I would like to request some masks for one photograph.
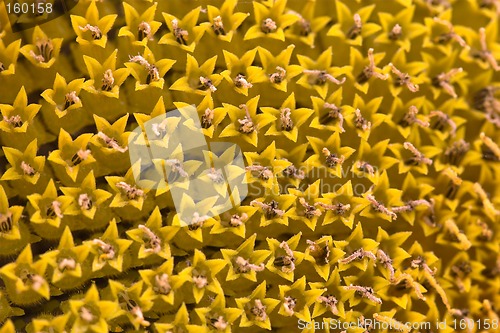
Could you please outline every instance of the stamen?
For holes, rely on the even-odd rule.
[[[280,244],[280,248],[281,248],[285,251],[285,255],[280,256],[276,257],[274,261],[274,265],[278,267],[281,267],[281,271],[285,273],[290,273],[294,271],[295,269],[295,259],[293,251],[290,248],[288,244],[284,241]]]
[[[330,309],[331,313],[335,315],[338,315],[338,309],[336,305],[337,305],[338,301],[333,295],[327,295],[325,296],[319,296],[318,299],[319,302],[323,303],[326,307]]]
[[[446,159],[450,164],[458,166],[464,155],[469,151],[470,145],[469,143],[462,139],[459,139],[461,140],[455,142],[445,150],[445,153]]]
[[[278,29],[278,27],[275,21],[274,22],[271,18],[267,18],[261,22],[261,30],[266,34],[274,32]]]
[[[333,205],[327,204],[320,202],[318,202],[314,204],[323,208],[327,210],[332,211],[337,215],[342,216],[344,215],[350,210],[351,206],[350,204],[346,204],[338,203]]]
[[[399,39],[402,35],[402,28],[399,24],[395,24],[392,29],[389,33],[388,35],[389,39],[395,41]]]
[[[322,70],[303,70],[303,73],[309,75],[310,77],[309,83],[312,84],[319,85],[323,85],[328,81],[332,82],[338,85],[342,85],[346,80],[346,78],[345,77],[340,80],[337,79],[327,72],[328,71]]]
[[[145,38],[149,39],[147,40],[152,40],[152,30],[150,24],[144,21],[142,21],[138,26],[138,40],[141,41]]]
[[[283,171],[283,175],[287,177],[303,180],[305,178],[305,174],[304,171],[297,168],[292,164],[284,169]]]
[[[123,181],[119,182],[115,185],[118,189],[122,189],[129,200],[134,200],[145,195],[144,191]]]
[[[65,103],[63,111],[64,110],[65,110],[72,105],[77,104],[75,103],[80,103],[81,101],[77,95],[75,91],[71,91],[65,95]]]
[[[432,83],[434,86],[443,88],[448,94],[454,98],[458,97],[455,91],[453,86],[450,82],[453,76],[457,75],[459,73],[463,72],[463,68],[459,67],[461,68],[455,68],[446,73],[442,73],[438,75],[434,78],[432,79]]]
[[[485,135],[483,131],[480,134],[480,138],[483,143],[483,145],[487,147],[491,152],[492,156],[492,160],[500,160],[500,147],[490,138]]]
[[[92,208],[93,204],[91,197],[87,194],[85,193],[81,194],[80,194],[78,198],[78,203],[81,208],[82,209],[86,210],[90,210]]]
[[[264,210],[264,214],[267,219],[272,219],[278,217],[282,217],[285,213],[282,209],[278,209],[279,205],[277,201],[273,200],[272,200],[268,203],[262,202],[255,200],[250,201],[250,205],[255,207],[255,206],[259,207]]]
[[[172,32],[178,43],[183,45],[187,45],[187,42],[189,35],[188,31],[183,29],[179,27],[179,23],[177,19],[175,19],[171,21],[173,30]]]
[[[360,15],[356,13],[353,17],[354,20],[354,24],[347,33],[347,37],[350,39],[354,39],[360,35],[362,30],[362,23]]]
[[[208,285],[208,281],[207,277],[203,274],[199,273],[195,268],[192,273],[192,280],[195,285],[198,289],[202,289]]]
[[[241,273],[246,273],[252,271],[259,272],[263,271],[265,267],[263,263],[262,263],[258,265],[252,264],[246,259],[240,256],[239,256],[235,259],[236,271],[236,272]]]
[[[183,167],[183,163],[180,160],[176,159],[167,159],[166,161],[165,159],[165,164],[171,168],[171,172],[177,175],[177,174],[184,178],[186,178],[189,176],[187,172],[185,171]]]
[[[100,132],[96,134],[100,139],[104,141],[104,142],[109,148],[113,148],[115,150],[121,153],[123,153],[127,151],[128,149],[128,147],[120,147],[120,146],[117,141],[113,138],[108,137],[107,135],[102,132]]]
[[[284,297],[284,301],[283,306],[286,314],[290,316],[292,316],[294,313],[294,309],[296,305],[297,299],[293,297],[289,296]]]
[[[286,77],[286,70],[283,68],[279,66],[276,67],[276,72],[270,75],[270,81],[273,83],[278,84],[282,82]]]
[[[338,155],[334,153],[331,153],[325,146],[322,150],[323,155],[326,157],[326,161],[325,162],[328,167],[333,168],[337,166],[338,164],[342,165],[344,163],[345,159],[345,157],[343,156],[338,157]]]
[[[396,213],[384,206],[383,204],[376,200],[376,199],[373,195],[369,194],[368,194],[366,198],[371,203],[372,207],[375,211],[389,216],[393,220],[397,219],[397,217]]]
[[[293,129],[294,124],[292,119],[291,118],[291,112],[290,108],[282,108],[280,112],[281,129],[283,130],[290,131]]]
[[[482,0],[480,4],[480,7],[493,7],[496,9],[496,13],[499,17],[500,15],[500,1],[498,0]]]
[[[324,102],[323,108],[329,110],[325,117],[322,117],[323,123],[326,123],[328,120],[333,119],[338,119],[339,121],[339,125],[341,133],[342,133],[346,132],[343,126],[344,118],[342,114],[342,109],[334,104]]]
[[[413,211],[417,206],[425,206],[430,207],[431,203],[428,201],[424,199],[420,199],[418,200],[414,200],[408,201],[405,205],[396,207],[392,207],[391,210],[395,213],[401,213]]]
[[[247,106],[245,104],[241,104],[239,107],[244,110],[246,114],[244,118],[242,119],[238,119],[239,125],[240,123],[239,131],[244,133],[247,134],[251,133],[256,130],[249,111]]]
[[[5,69],[4,65],[1,61],[0,63],[0,73],[4,71]]]
[[[455,277],[458,288],[461,293],[465,292],[465,286],[463,280],[464,279],[472,272],[472,268],[470,264],[470,263],[463,261],[459,263],[451,267],[451,274],[454,278]]]
[[[66,270],[66,269],[70,270],[74,270],[76,267],[76,261],[72,258],[63,258],[58,264],[58,269],[62,272]]]
[[[339,263],[346,264],[350,264],[351,262],[360,260],[365,258],[369,258],[376,262],[377,258],[376,257],[373,253],[369,251],[365,251],[364,249],[360,248],[347,257],[343,259],[339,259]]]
[[[454,198],[459,187],[462,183],[463,181],[458,175],[456,171],[451,168],[447,167],[449,168],[444,169],[442,173],[449,178],[450,178],[449,187],[445,195],[447,198],[452,199]]]
[[[269,167],[265,167],[260,165],[250,165],[252,166],[248,166],[244,169],[248,170],[246,171],[257,172],[257,177],[263,180],[267,180],[273,177],[273,172]]]
[[[61,204],[59,201],[55,200],[54,199],[46,211],[46,216],[49,218],[63,218],[63,215],[61,209]]]
[[[219,331],[225,331],[228,326],[228,324],[225,320],[223,316],[218,316],[218,317],[210,319],[210,325],[214,328]]]
[[[4,214],[0,213],[0,232],[2,233],[6,233],[11,231],[13,226],[13,221],[12,217],[13,215],[9,210],[8,212]]]
[[[258,299],[255,299],[254,301],[254,305],[250,310],[251,313],[255,316],[255,320],[260,321],[265,321],[268,317],[266,311],[266,306],[262,304],[262,301]]]
[[[500,67],[491,51],[488,49],[486,37],[486,33],[485,28],[483,28],[483,27],[479,29],[480,40],[481,46],[481,50],[476,53],[475,55],[484,61],[490,64],[490,65],[494,71],[500,71]]]
[[[246,88],[248,89],[253,87],[253,85],[247,81],[245,75],[241,74],[239,74],[235,77],[234,82],[235,86],[239,88]]]
[[[449,21],[443,20],[438,17],[434,17],[434,21],[440,24],[444,25],[448,27],[449,31],[450,32],[442,34],[437,38],[436,42],[441,43],[445,43],[449,41],[450,40],[454,40],[462,47],[468,49],[466,50],[470,49],[470,47],[463,38],[456,33],[453,26]]]
[[[299,202],[304,208],[304,214],[306,218],[310,219],[316,216],[317,217],[321,216],[321,211],[314,206],[307,203],[305,199],[301,197],[300,199],[299,197]]]
[[[398,77],[396,81],[395,82],[396,86],[401,86],[405,85],[411,92],[415,92],[419,91],[419,86],[411,82],[411,78],[409,74],[408,73],[404,73],[402,72],[398,69],[391,63],[389,63],[389,67],[390,67],[392,72]]]
[[[230,219],[229,221],[229,225],[232,227],[237,227],[242,225],[248,220],[248,216],[246,213],[242,213],[241,216],[237,214],[233,214]]]
[[[224,27],[221,16],[216,16],[213,20],[212,28],[214,31],[216,35],[226,35],[226,33],[224,29]]]
[[[372,176],[375,174],[375,170],[373,166],[367,162],[363,161],[357,161],[356,166],[360,171],[367,173],[371,176]]]
[[[153,289],[156,292],[163,295],[168,295],[171,291],[171,287],[169,281],[169,277],[167,274],[163,273],[160,275],[156,275],[155,278],[155,285]]]
[[[210,218],[208,215],[201,215],[197,212],[194,212],[192,217],[191,222],[188,226],[188,229],[191,231],[197,230],[203,226],[205,221]]]
[[[3,120],[10,125],[15,128],[17,128],[22,127],[23,123],[22,119],[20,115],[16,115],[9,117],[3,116]]]
[[[91,151],[87,149],[88,150],[79,149],[73,156],[71,159],[71,162],[72,166],[76,166],[83,162],[84,161],[90,156],[91,156]]]
[[[41,63],[42,62],[48,62],[52,57],[52,53],[54,49],[52,41],[49,39],[44,39],[42,40],[38,39],[35,44],[38,50],[39,54],[40,55],[36,55],[33,51],[30,51],[30,56],[31,56],[37,61]]]
[[[415,123],[422,127],[429,127],[429,122],[425,121],[423,121],[417,118],[418,111],[418,107],[411,105],[413,106],[410,106],[409,110],[405,115],[401,121],[399,123],[401,126],[406,127],[411,125]]]
[[[430,118],[437,117],[438,119],[437,123],[432,126],[432,128],[436,129],[441,130],[445,127],[443,125],[447,123],[450,127],[451,129],[450,134],[453,138],[455,136],[457,127],[453,120],[445,113],[441,111],[437,110],[433,110],[435,111],[431,111],[429,116]]]
[[[481,229],[481,233],[477,238],[478,240],[486,242],[490,241],[493,239],[494,233],[487,223],[478,219],[476,223]]]
[[[399,277],[392,280],[391,281],[392,285],[397,285],[404,281],[405,281],[405,287],[408,288],[413,288],[417,296],[420,300],[426,301],[426,297],[422,294],[419,284],[415,281],[411,275],[406,273],[402,273]]]
[[[217,89],[213,84],[212,80],[208,78],[202,76],[201,75],[199,79],[200,81],[201,89],[208,89],[212,92],[215,92]]]
[[[146,327],[150,326],[150,322],[146,320],[145,321],[144,315],[141,308],[138,306],[134,306],[130,311],[135,318],[134,321],[137,321],[141,326],[145,326]]]
[[[161,250],[161,239],[153,232],[147,227],[145,225],[139,224],[138,229],[142,230],[149,240],[147,243],[148,247],[145,251],[147,253],[152,253],[156,254],[160,252]]]
[[[98,246],[100,248],[101,254],[99,257],[100,260],[111,260],[115,258],[115,254],[116,254],[113,246],[107,243],[106,243],[99,239],[93,239],[93,244]]]
[[[390,276],[390,281],[394,281],[395,270],[392,264],[393,264],[393,260],[389,257],[389,255],[385,253],[382,249],[378,249],[376,253],[376,256],[383,266],[387,268],[389,270]]]
[[[214,183],[219,184],[223,184],[224,182],[224,177],[222,172],[221,169],[216,169],[212,167],[211,169],[210,167],[210,172],[207,173],[207,175]]]
[[[107,69],[104,73],[104,77],[103,75],[101,90],[104,91],[111,91],[113,87],[114,81],[113,72],[111,69]]]
[[[36,172],[34,168],[29,164],[23,161],[21,161],[20,167],[24,174],[28,176],[33,176]]]
[[[472,245],[472,244],[468,239],[466,235],[460,230],[453,219],[447,219],[444,224],[444,228],[450,237],[451,240],[459,243],[461,248],[464,250],[468,250]]]
[[[146,79],[146,84],[160,80],[160,75],[158,69],[155,65],[151,64],[143,57],[139,55],[133,57],[129,56],[129,61],[132,62],[138,63],[144,67],[145,67],[148,72],[148,75]]]
[[[208,128],[213,125],[212,124],[214,117],[214,110],[207,108],[204,112],[204,113],[202,117],[202,124],[203,128]]]
[[[356,108],[355,113],[355,119],[354,121],[355,127],[364,131],[370,130],[371,128],[371,122],[367,121],[362,115],[360,110]]]
[[[325,265],[329,263],[330,250],[327,243],[323,246],[321,246],[315,242],[310,240],[305,240],[308,245],[309,252],[311,256],[315,259],[317,264],[320,265]]]
[[[90,31],[94,40],[99,40],[101,39],[103,35],[99,27],[90,25],[91,24],[86,24],[84,27],[80,26],[79,25],[79,29],[83,32]]]
[[[86,307],[82,306],[79,311],[80,318],[84,321],[88,323],[90,323],[94,322],[95,318],[95,317],[91,311]]]
[[[405,164],[410,165],[418,165],[423,164],[432,165],[433,161],[430,159],[426,157],[419,151],[409,142],[404,142],[403,146],[405,149],[410,151],[410,152],[415,156],[405,161]]]
[[[369,287],[359,286],[350,284],[349,286],[344,286],[344,289],[349,290],[353,290],[358,294],[363,297],[368,299],[378,304],[382,304],[382,300],[374,295],[374,291],[373,288]]]
[[[496,209],[494,205],[491,201],[486,192],[481,185],[477,181],[473,186],[474,191],[478,196],[482,203],[486,213],[492,216],[495,216],[500,215],[500,211]]]
[[[358,84],[362,84],[368,81],[373,76],[379,79],[383,80],[387,80],[389,76],[388,74],[382,74],[376,71],[378,68],[375,63],[374,55],[373,52],[375,51],[371,47],[368,51],[368,55],[369,63],[358,76],[357,79]]]

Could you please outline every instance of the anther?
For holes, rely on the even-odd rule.
[[[102,81],[101,91],[111,91],[113,87],[114,81],[113,72],[111,69],[107,69],[104,73]]]
[[[362,30],[362,23],[360,15],[356,13],[353,17],[354,23],[353,25],[347,33],[347,37],[350,39],[354,39],[360,35]]]
[[[483,133],[485,132],[481,132],[480,134],[480,138],[483,143],[483,144],[489,151],[486,157],[484,153],[483,154],[483,158],[490,160],[496,161],[500,161],[500,147],[490,138]]]
[[[199,79],[201,87],[201,88],[205,90],[209,89],[211,92],[215,92],[217,89],[213,83],[214,82],[210,79],[202,76],[201,75]]]
[[[214,116],[215,114],[213,109],[208,108],[204,111],[201,121],[203,129],[204,128],[208,128],[211,126],[214,119]]]
[[[91,198],[88,194],[84,193],[83,193],[79,195],[78,200],[78,205],[82,208],[80,209],[89,210],[93,207],[93,203]]]
[[[394,281],[395,271],[394,267],[393,266],[393,261],[389,256],[389,255],[385,253],[382,249],[378,249],[376,253],[376,256],[383,266],[387,268],[389,270],[390,278],[390,282]]]
[[[334,212],[335,214],[339,216],[343,216],[350,210],[351,206],[350,204],[345,204],[339,203],[331,205],[332,204],[327,204],[319,202],[318,202],[314,204],[326,210],[328,210]]]
[[[128,149],[128,147],[121,147],[114,138],[110,138],[105,134],[102,132],[98,132],[98,137],[103,140],[108,147],[113,149],[121,153],[123,153],[127,151]]]
[[[392,72],[397,76],[397,80],[395,82],[396,86],[407,86],[407,87],[411,92],[415,92],[419,91],[419,86],[411,82],[411,78],[409,74],[408,73],[404,73],[402,72],[398,69],[391,63],[389,63],[389,67],[390,67]]]
[[[22,119],[20,115],[16,115],[8,117],[4,116],[3,115],[3,120],[10,125],[15,128],[17,128],[22,127],[23,123]]]
[[[46,216],[49,218],[63,218],[63,216],[61,208],[61,204],[59,201],[55,200],[51,202],[50,206],[47,207],[46,212]]]
[[[346,78],[345,77],[340,80],[337,79],[327,72],[328,71],[322,70],[303,70],[303,73],[309,75],[310,79],[309,82],[310,84],[323,85],[328,81],[329,81],[338,85],[342,85],[346,80]]]
[[[238,119],[239,125],[240,123],[239,131],[244,133],[247,134],[252,133],[256,129],[253,122],[249,111],[247,106],[245,104],[241,104],[239,107],[245,111],[245,117],[242,119]]]
[[[67,270],[74,270],[76,267],[76,261],[72,258],[64,258],[58,262],[58,268],[61,272]]]
[[[265,321],[268,317],[266,311],[266,307],[259,298],[254,300],[254,305],[250,310],[251,313],[255,316],[255,320],[260,321]]]
[[[171,168],[171,172],[175,174],[175,175],[179,175],[184,178],[185,178],[189,176],[187,172],[184,170],[183,165],[181,161],[177,159],[167,159],[166,161],[165,159],[165,164]]]
[[[221,16],[215,16],[213,20],[212,28],[214,31],[216,35],[226,35],[226,33],[224,29],[224,27]]]
[[[322,303],[328,308],[329,308],[332,314],[337,315],[338,315],[339,312],[337,307],[338,301],[333,295],[328,295],[324,296],[320,296],[318,297],[318,301]]]
[[[402,35],[402,28],[399,24],[395,24],[392,29],[389,33],[388,35],[389,39],[395,41],[399,39]]]
[[[318,265],[325,265],[329,263],[330,250],[327,243],[323,246],[321,246],[317,243],[313,241],[309,240],[305,240],[308,245],[309,253],[315,260]]]
[[[146,38],[149,40],[153,39],[152,38],[152,30],[150,24],[144,21],[142,21],[138,26],[138,40],[141,41],[145,38]]]
[[[178,43],[183,45],[187,45],[187,40],[189,35],[188,31],[183,29],[179,27],[179,23],[177,19],[175,19],[171,21],[173,30],[172,32]]]
[[[417,118],[418,111],[417,107],[412,105],[404,116],[399,123],[401,126],[405,127],[409,126],[413,124],[417,124],[422,127],[429,127],[429,122],[425,121],[423,121]]]
[[[440,24],[447,26],[449,31],[448,33],[444,33],[437,37],[436,42],[441,43],[445,43],[451,40],[455,40],[461,47],[468,49],[470,49],[470,47],[463,38],[456,33],[453,26],[449,21],[443,20],[438,17],[434,17],[434,21]]]
[[[349,286],[344,286],[344,289],[349,290],[353,290],[358,294],[363,297],[368,299],[378,304],[382,304],[382,300],[379,298],[375,296],[373,288],[370,287],[360,286],[350,284]]]
[[[500,215],[500,211],[496,209],[494,205],[488,196],[488,195],[481,185],[477,181],[473,186],[474,191],[478,196],[481,201],[486,212],[492,216],[496,216]]]
[[[255,200],[251,200],[250,205],[255,207],[256,206],[261,208],[264,212],[265,217],[268,219],[272,219],[278,217],[282,217],[285,213],[284,211],[278,208],[279,206],[278,202],[274,200],[272,200],[268,203],[262,202]]]
[[[147,253],[152,253],[156,254],[160,252],[161,250],[161,239],[153,232],[147,227],[145,225],[139,224],[138,229],[142,230],[147,237],[149,239],[147,243],[148,247],[145,251]]]
[[[414,156],[410,158],[405,161],[405,164],[410,165],[419,165],[423,164],[432,165],[433,161],[430,159],[426,157],[419,151],[409,142],[404,142],[403,146],[405,149],[410,151]]]
[[[6,233],[11,231],[13,226],[13,217],[12,219],[13,214],[9,211],[8,212],[4,214],[0,213],[0,232],[2,233]]]
[[[461,68],[456,68],[452,69],[446,73],[443,72],[432,79],[432,83],[434,86],[443,88],[448,94],[454,98],[458,97],[452,84],[450,83],[453,76],[455,76],[460,73],[463,72],[463,68],[459,67]]]
[[[278,29],[276,22],[274,21],[270,18],[267,18],[263,20],[261,24],[261,30],[266,34],[274,32]]]
[[[328,121],[338,119],[339,121],[339,125],[341,133],[342,133],[346,132],[343,126],[344,118],[342,114],[342,109],[334,104],[325,102],[323,106],[324,109],[328,110],[328,113],[323,117],[322,118],[322,123],[327,123]]]
[[[455,136],[457,127],[455,123],[447,114],[443,112],[438,110],[435,110],[430,112],[429,117],[432,118],[437,117],[437,121],[434,125],[430,126],[434,129],[442,130],[447,123],[450,128],[451,128],[450,134],[453,138]]]
[[[279,66],[276,67],[276,72],[272,74],[271,74],[269,78],[272,83],[278,84],[282,82],[286,77],[286,70],[283,68]]]
[[[129,200],[133,200],[144,196],[144,191],[123,181],[116,183],[116,187],[123,190],[123,191]]]
[[[382,80],[387,80],[389,76],[388,74],[382,74],[376,71],[377,68],[375,63],[374,52],[373,48],[368,49],[368,55],[369,63],[358,76],[356,81],[360,84],[362,84],[368,81],[371,77],[375,77]]]
[[[358,109],[356,109],[355,112],[355,117],[354,121],[355,127],[364,131],[366,131],[371,129],[371,122],[362,116],[361,111]]]
[[[21,161],[20,167],[24,174],[28,176],[33,176],[36,172],[34,168],[29,164],[23,161]]]
[[[283,306],[286,314],[290,316],[292,316],[294,313],[294,309],[296,305],[297,299],[293,297],[289,296],[284,297],[284,301]]]
[[[155,276],[155,285],[153,289],[156,292],[163,295],[168,295],[172,289],[169,282],[169,277],[166,273],[162,273],[160,276],[159,274]]]
[[[358,261],[363,259],[366,258],[371,258],[375,263],[377,259],[376,257],[371,251],[367,251],[361,248],[352,253],[352,254],[348,256],[343,259],[339,259],[339,263],[345,264],[349,264],[354,261]]]
[[[239,273],[247,273],[251,271],[260,272],[264,270],[264,264],[262,263],[258,265],[249,263],[249,260],[243,258],[243,257],[239,256],[234,260],[236,267],[236,271]]]
[[[294,125],[293,121],[291,117],[291,112],[290,108],[284,108],[280,110],[280,117],[281,125],[281,129],[286,131],[290,131],[292,130]]]
[[[486,37],[486,33],[485,28],[481,27],[479,30],[481,49],[480,51],[476,51],[473,55],[490,64],[490,65],[494,71],[500,71],[500,66],[497,62],[492,52],[488,49]]]
[[[106,243],[99,239],[93,239],[93,244],[98,246],[100,250],[101,254],[99,257],[100,260],[111,260],[115,258],[115,250],[113,246],[107,243]]]
[[[241,88],[246,88],[248,89],[253,87],[253,85],[247,81],[245,75],[241,74],[238,74],[233,80],[236,87]]]
[[[103,35],[99,27],[90,25],[91,24],[87,24],[84,26],[79,26],[79,29],[83,32],[90,31],[93,39],[95,40],[99,40],[101,39]]]
[[[376,199],[372,194],[368,194],[366,197],[369,202],[370,202],[373,209],[377,212],[379,212],[388,216],[393,220],[397,219],[397,216],[395,212],[386,207],[385,206],[385,205],[378,201]]]
[[[464,155],[468,152],[470,148],[470,144],[461,138],[460,140],[459,140],[455,142],[445,150],[444,154],[448,163],[458,166]]]
[[[338,155],[334,153],[331,153],[325,146],[322,150],[323,155],[327,158],[326,159],[325,162],[328,167],[333,168],[337,166],[337,165],[341,165],[344,163],[345,159],[345,157],[343,156],[338,157]]]
[[[295,269],[295,259],[293,251],[290,248],[288,244],[284,241],[280,244],[280,248],[281,248],[285,251],[285,255],[279,256],[274,259],[274,265],[281,268],[281,271],[285,273],[290,273],[294,271]]]
[[[472,245],[472,244],[468,239],[466,235],[460,230],[453,219],[448,219],[444,224],[444,228],[448,234],[448,237],[449,235],[451,241],[459,243],[462,249],[464,250],[468,250]]]
[[[255,164],[254,165],[248,166],[245,169],[248,171],[255,172],[257,173],[257,177],[263,180],[267,180],[273,177],[273,173],[271,169],[268,167],[263,166]]]
[[[299,203],[303,206],[304,210],[304,214],[306,218],[310,219],[314,217],[318,217],[322,215],[321,210],[317,209],[314,205],[310,205],[303,197],[299,198]]]

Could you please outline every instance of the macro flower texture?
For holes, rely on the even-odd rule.
[[[500,333],[500,0],[75,0],[4,0],[0,4],[0,333],[80,333],[317,332]],[[192,147],[175,133],[205,139],[206,148]],[[132,141],[143,149],[140,162],[131,161]],[[196,195],[183,179],[198,176]],[[147,154],[154,149],[169,152],[165,159]],[[153,123],[147,138],[136,134],[135,128],[145,129]],[[240,151],[244,167],[229,164]],[[157,187],[147,175],[161,173]],[[235,182],[249,190],[244,192],[230,185]],[[189,106],[193,111],[191,119],[183,110]],[[148,169],[141,161],[150,158]]]

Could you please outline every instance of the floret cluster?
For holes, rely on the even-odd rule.
[[[499,26],[500,0],[279,0],[79,1],[69,14],[14,34],[9,27],[22,23],[23,16],[11,20],[3,2],[0,11],[0,332],[169,332],[315,332],[314,324],[334,321],[361,323],[346,333],[374,332],[367,319],[381,321],[408,333],[416,330],[400,323],[449,323],[431,332],[499,332],[500,288],[500,57]],[[129,156],[128,140],[133,129],[170,110],[195,104],[206,140],[236,143],[244,153],[249,194],[241,205],[219,216],[209,218],[210,200],[202,201],[189,226],[180,224],[168,189],[147,189],[136,184]],[[175,162],[178,177],[190,176],[181,160]],[[214,187],[222,176],[214,169],[206,184]],[[167,123],[158,123],[154,130],[160,137],[169,130]],[[196,204],[189,197],[184,205]]]

